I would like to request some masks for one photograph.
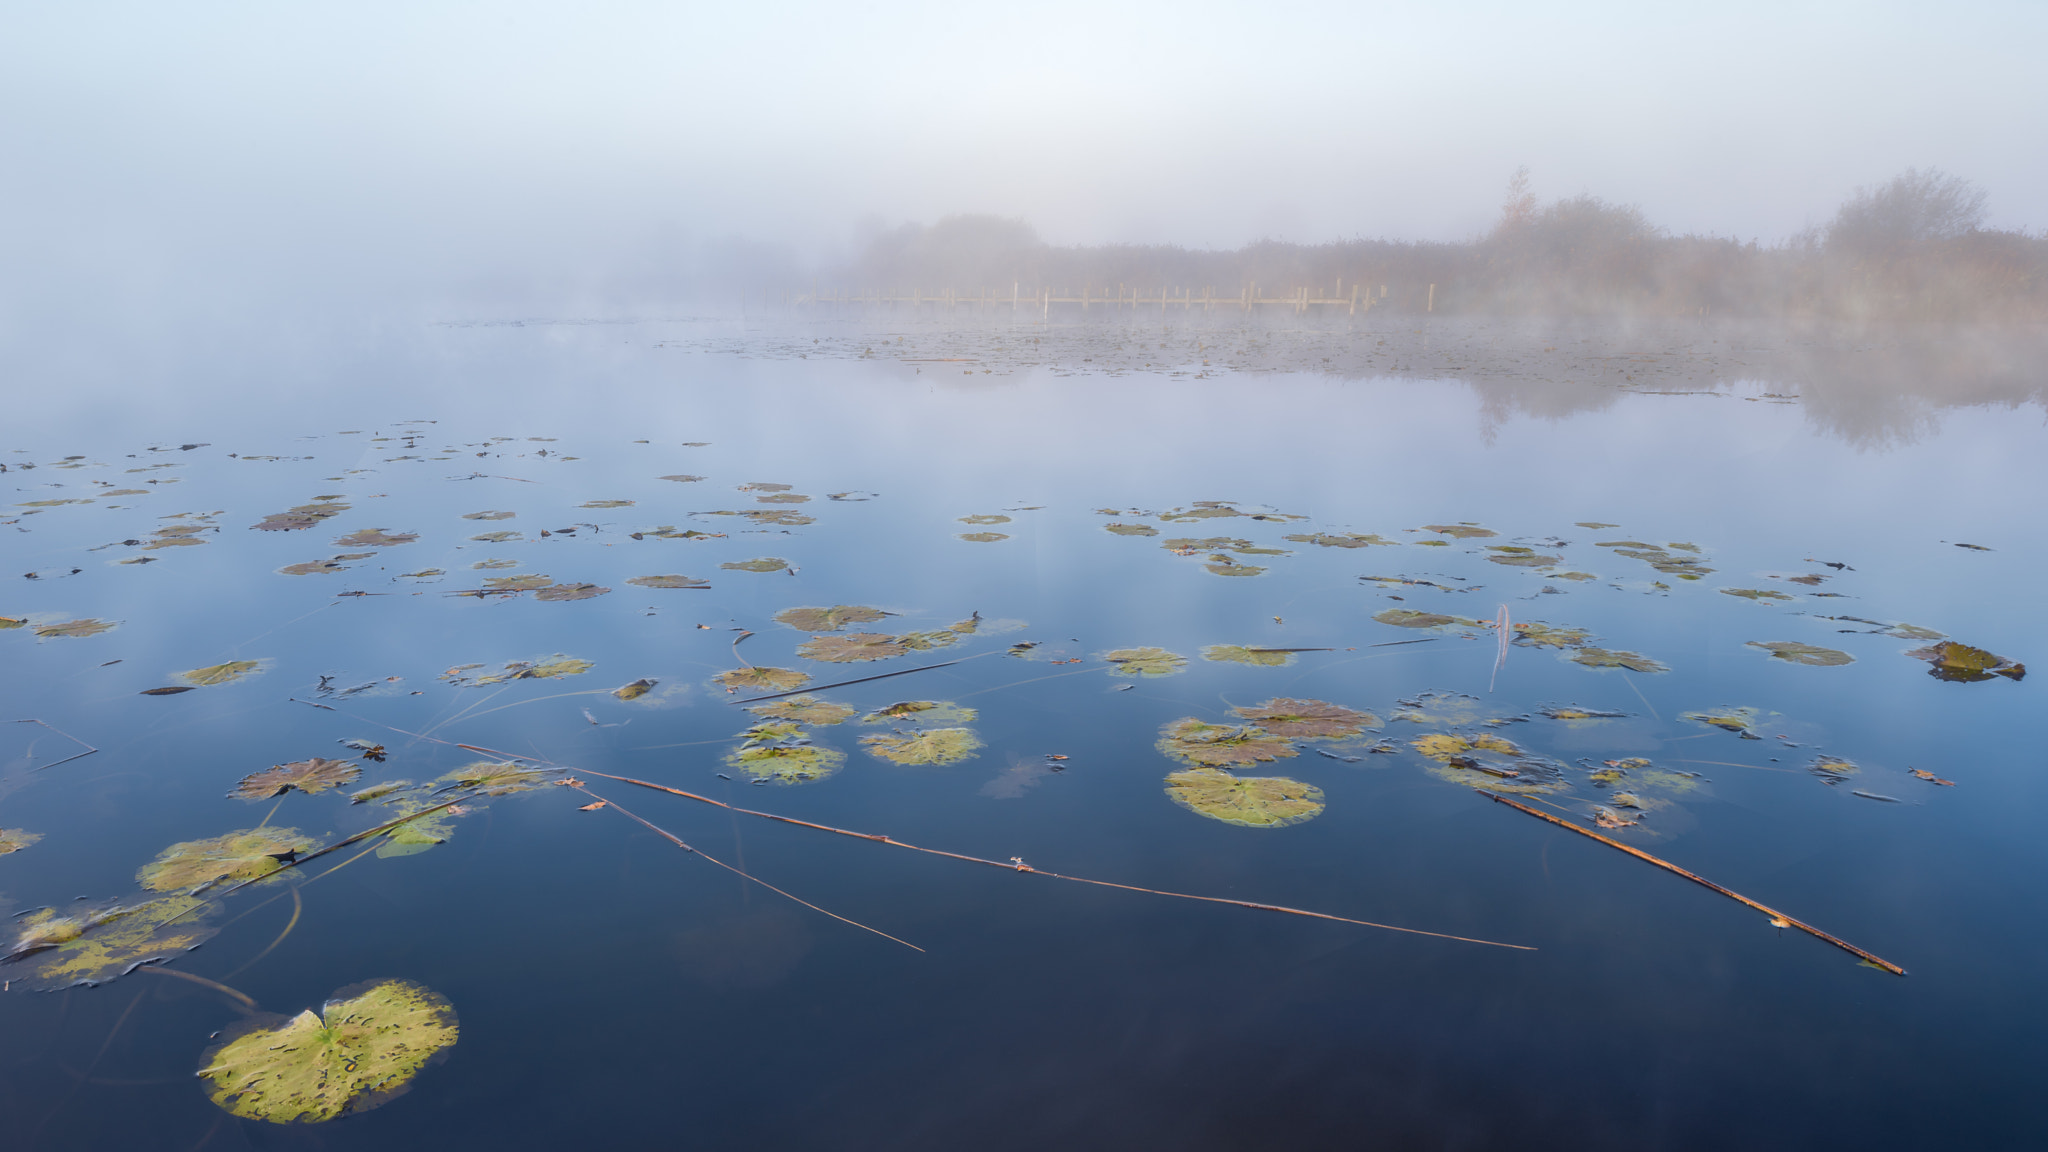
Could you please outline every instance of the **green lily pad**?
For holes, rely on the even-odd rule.
[[[1011,538],[1005,534],[992,532],[975,532],[971,533],[958,534],[956,538],[964,541],[975,542],[995,542]]]
[[[316,502],[294,507],[286,512],[270,514],[252,528],[262,531],[292,531],[310,528],[327,519],[349,510],[350,505],[339,501],[338,497],[316,498]]]
[[[681,575],[670,574],[628,578],[627,583],[637,586],[662,589],[697,589],[710,587],[710,581]]]
[[[651,678],[641,678],[627,684],[613,691],[615,697],[623,701],[631,701],[641,698],[658,685],[659,681]]]
[[[761,573],[779,572],[788,568],[788,562],[782,559],[771,557],[765,557],[736,562],[727,562],[720,565],[721,569]]]
[[[1268,733],[1253,725],[1218,725],[1191,718],[1184,718],[1164,726],[1157,746],[1162,753],[1201,767],[1235,767],[1297,756],[1298,752],[1286,739]]]
[[[1149,537],[1159,535],[1159,531],[1151,526],[1143,524],[1117,523],[1104,524],[1105,530],[1111,533],[1120,535]]]
[[[356,548],[365,547],[389,547],[413,542],[418,539],[418,533],[386,533],[382,528],[359,530],[334,540],[336,546]]]
[[[487,558],[487,559],[475,562],[470,566],[474,570],[493,570],[518,567],[520,562],[516,560],[504,558]]]
[[[1004,515],[994,514],[985,514],[983,515],[974,515],[958,518],[958,522],[973,525],[988,525],[1003,524],[1012,522],[1012,518]]]
[[[800,687],[811,679],[808,674],[794,670],[769,667],[748,667],[722,672],[713,677],[714,682],[730,690],[751,690],[775,693],[784,692]]]
[[[1793,596],[1774,590],[1760,589],[1724,588],[1719,590],[1721,593],[1757,602],[1762,601],[1791,601]]]
[[[1161,677],[1185,671],[1187,658],[1155,646],[1107,651],[1098,658],[1112,665],[1111,675],[1150,677]]]
[[[90,618],[85,618],[44,625],[34,626],[33,631],[40,638],[54,638],[58,637],[81,638],[97,635],[115,628],[117,624],[112,621]]]
[[[1495,553],[1486,557],[1489,561],[1499,564],[1524,567],[1547,567],[1561,562],[1561,556],[1544,555],[1531,548],[1519,546],[1487,546],[1488,550]]]
[[[1274,698],[1254,706],[1233,708],[1234,713],[1275,737],[1286,739],[1337,739],[1356,735],[1368,728],[1378,728],[1382,723],[1372,714],[1317,700],[1306,699]]]
[[[1760,649],[1769,653],[1773,658],[1792,663],[1810,666],[1840,666],[1854,663],[1854,658],[1846,652],[1797,642],[1782,641],[1778,642],[1747,642],[1746,646]]]
[[[1346,533],[1338,534],[1316,533],[1287,535],[1284,539],[1291,542],[1311,544],[1322,547],[1357,548],[1372,546],[1398,546],[1400,542],[1383,538],[1376,534]]]
[[[221,1041],[203,1055],[197,1075],[206,1083],[209,1099],[235,1116],[279,1124],[316,1123],[370,1110],[407,1091],[420,1071],[441,1058],[457,1042],[460,1025],[448,1000],[420,984],[403,980],[383,980],[342,988],[315,1013],[311,1008],[292,1018],[268,1014],[247,1020],[223,1032]]]
[[[1197,768],[1173,772],[1165,778],[1167,795],[1177,804],[1200,815],[1229,824],[1257,828],[1275,828],[1304,822],[1320,814],[1325,808],[1323,793],[1316,786],[1283,777],[1241,777],[1213,768]]]
[[[1660,673],[1669,671],[1668,667],[1653,659],[1631,652],[1610,650],[1594,647],[1585,647],[1578,650],[1572,658],[1572,662],[1595,668],[1622,668],[1641,673]]]
[[[1596,546],[1615,550],[1616,554],[1630,557],[1645,562],[1658,572],[1686,580],[1697,580],[1715,571],[1691,556],[1678,556],[1657,545],[1638,541],[1597,542]],[[1698,553],[1698,546],[1690,544],[1675,544],[1670,546],[1691,553]]]
[[[901,720],[909,720],[918,725],[957,726],[973,723],[978,717],[978,710],[944,701],[914,700],[898,702],[869,713],[861,718],[861,724],[890,723]]]
[[[459,686],[481,686],[525,679],[552,679],[585,673],[596,665],[591,661],[556,654],[553,658],[539,662],[519,661],[506,664],[500,672],[480,675],[474,674],[474,670],[484,666],[479,664],[459,666],[443,673],[440,678]]]
[[[781,784],[797,784],[815,782],[835,774],[844,762],[844,754],[836,749],[803,743],[777,743],[740,748],[728,754],[725,763],[755,778]]]
[[[1205,660],[1220,662],[1231,662],[1255,666],[1278,667],[1289,665],[1295,661],[1295,654],[1285,650],[1264,649],[1233,645],[1211,645],[1203,648],[1201,654]]]
[[[6,855],[23,850],[37,842],[42,838],[41,834],[19,829],[0,828],[0,855]]]
[[[1510,756],[1519,755],[1523,751],[1510,740],[1487,733],[1461,735],[1437,733],[1414,738],[1410,741],[1411,747],[1424,756],[1442,762],[1449,762],[1476,751],[1486,751]]]
[[[891,658],[903,655],[910,649],[894,637],[875,633],[850,633],[815,637],[798,646],[796,653],[799,657],[824,662],[865,662]]]
[[[172,844],[137,872],[137,882],[150,891],[182,891],[217,882],[240,882],[263,877],[280,870],[285,860],[316,847],[316,842],[293,828],[267,827],[229,832],[216,837]]]
[[[959,640],[960,634],[948,629],[943,630],[909,632],[896,637],[896,642],[913,651],[925,651],[949,646]]]
[[[539,601],[570,601],[590,599],[611,592],[610,588],[587,583],[559,584],[537,590],[534,594],[534,598]]]
[[[906,734],[880,733],[861,737],[861,744],[872,755],[894,763],[908,765],[947,765],[971,758],[983,745],[969,728],[950,727],[924,730]]]
[[[1463,617],[1395,608],[1376,613],[1372,618],[1376,621],[1394,626],[1408,628],[1431,628],[1454,627],[1475,628],[1485,626],[1479,621]]]
[[[588,509],[609,509],[634,506],[635,502],[631,500],[619,499],[600,499],[585,502],[578,507]]]
[[[1591,638],[1591,633],[1581,629],[1552,625],[1537,620],[1513,624],[1512,629],[1515,634],[1514,643],[1534,647],[1573,648],[1584,646]]]
[[[375,854],[380,858],[400,858],[420,854],[446,842],[453,832],[454,809],[440,808],[397,825],[382,835]],[[408,815],[435,806],[425,799],[409,799],[399,806],[398,815]]]
[[[517,576],[489,577],[484,579],[485,588],[494,592],[513,592],[536,591],[552,586],[554,578],[541,574],[525,574]]]
[[[254,801],[270,799],[294,790],[307,794],[316,794],[353,783],[361,774],[361,768],[352,761],[314,758],[273,767],[244,777],[229,794],[230,798]]]
[[[192,670],[177,674],[177,678],[187,684],[197,687],[214,686],[234,682],[262,668],[263,661],[231,661]]]
[[[451,771],[438,778],[437,782],[446,785],[443,791],[452,790],[472,792],[491,797],[505,796],[532,790],[550,784],[561,777],[560,771],[525,766],[515,762],[477,761]]]
[[[858,710],[853,707],[816,698],[808,694],[750,706],[747,710],[755,715],[791,721],[801,724],[819,726],[837,725],[854,716]]]
[[[142,964],[170,959],[210,940],[220,929],[210,922],[219,906],[196,896],[176,894],[79,916],[61,916],[46,908],[20,921],[20,933],[9,955],[24,956],[11,981],[39,991],[55,991],[74,986],[103,984],[130,972]]]
[[[867,623],[887,618],[892,614],[877,608],[861,606],[836,605],[828,607],[794,607],[778,612],[773,618],[778,622],[799,630],[812,633],[835,632],[849,624]]]
[[[1951,641],[1907,652],[1908,656],[1926,661],[1931,665],[1930,674],[1938,679],[1955,682],[1980,682],[1998,675],[2018,682],[2026,675],[2025,666],[1979,648]]]

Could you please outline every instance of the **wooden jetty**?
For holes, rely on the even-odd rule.
[[[1320,288],[1298,287],[1282,295],[1267,295],[1259,285],[1247,284],[1236,297],[1217,294],[1213,287],[1201,289],[1161,287],[1148,295],[1144,289],[1118,284],[1113,293],[1106,287],[1099,290],[1088,284],[1077,293],[1043,287],[1025,295],[1017,282],[1007,294],[985,288],[967,293],[950,288],[935,292],[920,290],[813,291],[786,296],[785,304],[808,306],[894,306],[992,309],[1006,306],[1014,312],[1033,307],[1046,317],[1053,306],[1078,306],[1081,310],[1101,309],[1210,311],[1233,308],[1245,312],[1278,307],[1301,313],[1319,309],[1345,308],[1354,316],[1388,300],[1388,286],[1351,285],[1347,296],[1340,281],[1334,293]],[[1434,283],[1428,289],[1426,310],[1433,311]]]

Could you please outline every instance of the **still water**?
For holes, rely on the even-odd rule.
[[[307,862],[238,859],[268,879],[200,888],[183,946],[104,947],[94,986],[64,987],[101,926],[0,967],[0,1120],[7,1148],[1599,1148],[2030,1147],[2044,1132],[2030,1074],[2045,1052],[2037,680],[1940,678],[1924,653],[1947,639],[2026,664],[2048,646],[2037,596],[2047,439],[2037,404],[1926,405],[1870,434],[1837,377],[1821,414],[1792,377],[1718,369],[1682,389],[1490,360],[1493,385],[1407,363],[1343,372],[1176,347],[1170,357],[1028,362],[929,330],[830,333],[839,353],[810,355],[805,329],[652,322],[447,328],[288,356],[221,350],[72,380],[53,358],[6,436],[5,717],[0,822],[23,848],[0,859],[12,935],[191,892],[194,872],[137,874],[171,846],[263,828],[285,861],[419,812],[420,819]],[[459,1040],[380,1107],[286,1127],[223,1112],[196,1071],[220,1043],[383,979],[429,988],[459,1018]],[[1485,798],[1481,787],[1655,855],[1907,970],[1904,978],[1645,861]],[[996,868],[743,813],[613,778],[1004,864]],[[338,786],[285,791],[246,776],[317,758]],[[742,744],[797,675],[817,708]],[[1043,873],[1313,911],[1337,921],[1065,881]],[[499,796],[472,786],[478,762],[541,770]],[[876,609],[833,631],[778,613],[836,605]],[[1274,717],[1343,708],[1327,733]],[[875,660],[826,661],[857,634]],[[877,717],[903,701],[951,706]]]

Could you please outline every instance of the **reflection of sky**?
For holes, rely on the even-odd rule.
[[[1975,1020],[2033,1017],[2024,974],[2042,942],[1999,877],[2037,872],[2038,759],[2023,728],[2037,683],[1937,684],[1891,637],[1842,634],[1816,612],[1931,627],[2025,661],[2047,649],[2048,629],[2023,599],[2044,557],[2026,502],[2048,467],[2031,410],[1952,408],[1920,439],[1876,450],[1817,430],[1804,409],[1717,397],[1632,396],[1560,417],[1525,416],[1462,384],[1277,374],[1201,380],[1032,374],[999,380],[891,365],[755,360],[650,348],[630,329],[441,330],[404,346],[220,367],[221,388],[117,406],[32,394],[6,461],[83,454],[110,467],[5,473],[9,503],[48,497],[161,457],[183,464],[156,493],[26,516],[9,539],[14,570],[85,570],[12,585],[0,612],[116,617],[122,629],[85,642],[3,633],[10,700],[108,750],[9,795],[5,822],[50,833],[6,880],[18,901],[119,890],[140,849],[254,820],[217,798],[237,775],[375,731],[289,702],[320,674],[405,681],[349,711],[419,731],[487,695],[434,682],[446,666],[570,653],[599,661],[589,680],[518,686],[443,735],[706,788],[738,720],[703,678],[729,664],[730,624],[756,628],[749,659],[789,665],[798,636],[766,620],[792,603],[873,603],[905,614],[890,627],[938,627],[975,611],[1032,625],[947,652],[972,657],[1027,637],[1078,656],[1134,644],[1334,646],[1280,671],[1209,664],[1115,695],[1099,673],[1002,688],[1067,668],[996,657],[840,693],[862,708],[930,692],[982,708],[980,759],[924,775],[877,770],[842,729],[820,739],[853,750],[839,778],[802,789],[745,791],[765,808],[1034,863],[1541,943],[1528,965],[1044,895],[1013,898],[966,877],[747,829],[746,858],[829,905],[910,933],[944,958],[916,970],[852,947],[828,921],[782,922],[542,797],[491,806],[443,848],[324,885],[282,964],[237,979],[268,1006],[300,1003],[374,971],[413,974],[448,992],[483,1036],[523,1019],[545,1040],[578,1035],[588,940],[623,941],[603,962],[620,987],[667,989],[671,975],[721,995],[650,994],[618,1031],[687,1021],[730,1066],[691,1065],[713,1127],[759,1144],[744,1086],[802,1036],[822,1075],[796,1145],[852,1119],[965,1134],[1039,1088],[1135,1126],[1229,1111],[1199,1098],[1170,1109],[1131,1085],[1216,1071],[1243,1045],[1308,1045],[1294,1082],[1254,1080],[1256,1115],[1336,1094],[1332,1069],[1392,1061],[1404,1099],[1488,1053],[1527,1069],[1563,1045],[1570,1073],[1521,1072],[1575,1118],[1612,1111],[1580,1072],[1695,1119],[1728,1097],[1829,1069],[1873,1124],[1937,1088],[1976,1106],[1987,1142],[2013,1124],[1985,1087],[2036,1049]],[[1263,835],[1201,823],[1159,796],[1158,724],[1291,692],[1376,709],[1426,687],[1485,694],[1491,646],[1463,639],[1371,650],[1416,635],[1366,619],[1394,603],[1359,574],[1467,577],[1481,592],[1402,591],[1399,606],[1572,624],[1673,666],[1667,677],[1596,673],[1517,647],[1488,702],[1510,712],[1568,700],[1634,714],[1611,735],[1517,724],[1511,736],[1549,754],[1803,765],[1808,754],[1674,723],[1683,710],[1744,703],[1778,714],[1769,730],[1856,760],[1909,806],[1858,800],[1805,776],[1707,765],[1712,794],[1668,813],[1658,850],[1915,969],[1901,985],[1770,938],[1755,918],[1519,823],[1407,764],[1354,768],[1306,756],[1277,767],[1325,787],[1331,810],[1303,827]],[[1544,579],[1456,548],[1325,549],[1279,541],[1302,529],[1382,533],[1461,519],[1517,537],[1561,537],[1568,564],[1604,578],[1541,596]],[[408,1101],[491,1100],[476,1135],[542,1124],[493,1082],[512,1050],[477,1044]],[[615,592],[582,604],[445,599],[486,555]],[[1297,526],[1210,519],[1136,539],[1103,533],[1095,508],[1160,509],[1226,499],[1311,517]],[[146,532],[166,512],[220,509],[220,536],[138,568],[83,549]],[[1239,536],[1295,549],[1255,579],[1216,578],[1158,546],[1174,534]],[[1697,542],[1716,574],[1657,596],[1648,567],[1592,545],[1611,539]],[[687,513],[756,507],[737,484],[790,483],[818,522],[783,535]],[[374,526],[423,536],[340,576],[282,577],[273,568],[330,554],[340,533]],[[652,1084],[659,1039],[563,1073],[563,1101]],[[237,656],[278,662],[248,684],[160,699],[133,696],[180,669]],[[1850,597],[1761,606],[1714,592],[1818,569],[1807,558],[1853,565],[1817,589]],[[643,675],[688,687],[675,708],[631,709],[602,696],[539,700]],[[350,511],[309,532],[255,534],[248,524],[321,493],[345,493]],[[1848,668],[1793,668],[1743,643],[1797,639],[1852,652]],[[358,827],[347,808],[293,796],[282,818],[323,833]],[[431,777],[470,754],[403,746],[389,773]],[[1249,1007],[1185,1008],[1254,971],[1267,981]],[[624,579],[666,572],[712,577],[712,592],[651,592]],[[663,811],[712,852],[733,845],[728,822]],[[519,437],[484,458],[394,462],[493,436]],[[966,544],[957,517],[1000,512],[1008,541]],[[733,533],[706,543],[624,537],[660,523]],[[1668,1085],[1608,1046],[1694,1064]],[[1145,1040],[1142,1069],[1094,1031],[1104,1019]],[[1024,791],[1019,767],[1057,749],[1076,759]],[[786,557],[797,575],[724,572],[721,561]],[[888,1087],[902,1075],[947,1089],[920,1106]],[[1635,1117],[1613,1146],[1639,1146],[1666,1121]],[[433,419],[413,450],[368,440]],[[1909,765],[1962,781],[1939,791],[1901,775]],[[415,588],[388,575],[432,566],[450,575]],[[504,527],[529,540],[486,546],[466,537]],[[251,955],[265,940],[223,937],[220,955]],[[994,1035],[1001,1058],[959,1054]],[[1413,1123],[1440,1133],[1451,1104]],[[164,1063],[189,1056],[163,1032]]]

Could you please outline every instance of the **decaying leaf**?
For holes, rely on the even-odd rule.
[[[1823,755],[1816,758],[1809,766],[1809,771],[1821,778],[1824,783],[1834,785],[1850,778],[1860,771],[1860,766],[1850,761],[1837,757]]]
[[[1318,816],[1325,808],[1322,791],[1313,785],[1282,777],[1241,777],[1213,768],[1202,767],[1174,772],[1166,777],[1166,794],[1177,804],[1202,816],[1242,827],[1273,828],[1300,823]]]
[[[680,575],[669,574],[628,578],[627,583],[637,586],[664,589],[696,589],[709,588],[711,583],[707,580]]]
[[[796,653],[799,657],[822,662],[862,662],[878,660],[904,655],[910,649],[894,637],[875,633],[849,633],[815,637],[798,646]]]
[[[231,661],[224,663],[191,670],[178,674],[178,679],[189,685],[196,687],[214,686],[233,682],[242,678],[262,667],[262,661]]]
[[[534,598],[539,601],[571,601],[588,599],[609,593],[610,588],[587,583],[559,584],[537,590],[534,594]]]
[[[1756,730],[1761,714],[1758,709],[1751,707],[1725,707],[1717,710],[1680,713],[1679,719],[1702,724],[1738,734],[1746,739],[1761,739]]]
[[[387,758],[384,746],[373,741],[357,738],[348,738],[337,741],[346,747],[358,753],[363,760],[374,762],[382,762]]]
[[[958,522],[973,525],[990,525],[1003,524],[1012,522],[1012,518],[1006,515],[992,514],[984,514],[982,515],[974,515],[958,518]]]
[[[1212,645],[1201,649],[1204,660],[1219,662],[1231,662],[1256,666],[1275,667],[1285,666],[1293,663],[1296,657],[1293,653],[1285,650],[1266,649],[1232,645]]]
[[[1160,677],[1175,674],[1185,670],[1188,661],[1183,657],[1155,646],[1114,650],[1104,653],[1098,658],[1111,665],[1111,675],[1150,677]]]
[[[418,533],[387,533],[381,528],[359,530],[334,540],[336,546],[356,548],[365,547],[388,547],[413,542],[418,539]]]
[[[1371,714],[1318,700],[1275,698],[1258,705],[1233,709],[1237,716],[1250,722],[1272,736],[1287,739],[1337,739],[1357,735],[1366,729],[1380,727],[1380,720]]]
[[[970,533],[958,534],[956,538],[964,541],[975,542],[994,542],[1009,539],[1009,535],[992,532],[974,532]]]
[[[929,729],[908,733],[879,733],[861,737],[861,745],[872,755],[894,763],[908,765],[946,765],[970,758],[983,746],[971,729],[958,727]]]
[[[560,771],[524,766],[516,762],[477,761],[456,769],[436,779],[446,786],[439,791],[465,791],[493,797],[504,796],[539,788],[560,777]]]
[[[361,775],[361,769],[352,761],[314,757],[306,760],[276,766],[245,776],[229,794],[230,798],[254,801],[270,799],[294,790],[307,794],[315,794],[353,783]]]
[[[1541,554],[1531,548],[1520,546],[1486,546],[1492,554],[1486,557],[1489,561],[1503,565],[1525,567],[1546,567],[1561,562],[1562,557]]]
[[[1905,623],[1891,625],[1883,634],[1900,639],[1926,641],[1942,640],[1946,638],[1945,634],[1929,629]]]
[[[721,569],[761,573],[778,572],[788,568],[788,562],[782,559],[771,557],[765,557],[736,562],[727,562],[720,565]]]
[[[907,719],[916,725],[957,726],[973,723],[978,717],[978,710],[943,701],[916,700],[898,702],[863,716],[859,722],[866,724],[879,723],[891,723]]]
[[[1669,671],[1668,667],[1653,659],[1631,652],[1615,651],[1594,647],[1585,647],[1578,650],[1572,658],[1572,662],[1595,668],[1622,668],[1641,673],[1661,673]]]
[[[138,694],[154,696],[165,696],[179,694],[195,690],[190,686],[167,686],[143,690]]]
[[[1723,594],[1729,595],[1750,600],[1754,602],[1767,601],[1789,601],[1793,599],[1791,595],[1773,590],[1736,588],[1724,588],[1718,590]]]
[[[513,680],[558,678],[585,673],[595,666],[594,662],[565,656],[559,653],[550,659],[537,662],[529,661],[518,661],[506,664],[500,672],[476,676],[475,670],[484,667],[479,664],[463,665],[448,670],[439,677],[458,686],[477,686],[495,684]]]
[[[80,638],[94,636],[117,627],[116,622],[91,618],[84,618],[50,624],[34,626],[33,631],[40,638],[55,638],[59,637]]]
[[[325,1122],[346,1114],[368,1111],[405,1092],[420,1071],[442,1057],[458,1041],[459,1025],[449,1001],[424,986],[405,980],[382,980],[341,989],[316,1012],[309,1009],[292,1018],[266,1014],[231,1027],[202,1057],[198,1074],[214,1104],[236,1116],[280,1124]]]
[[[1496,735],[1484,733],[1463,736],[1439,733],[1421,736],[1410,740],[1411,746],[1425,757],[1447,763],[1466,756],[1475,751],[1485,751],[1510,756],[1522,755],[1522,751],[1512,742]]]
[[[640,678],[617,689],[612,693],[617,699],[629,701],[637,699],[645,695],[658,684],[658,680],[647,678]]]
[[[19,829],[0,828],[0,855],[5,855],[20,851],[36,843],[42,838],[41,834]]]
[[[315,497],[315,502],[295,507],[286,512],[271,514],[252,528],[262,531],[290,531],[308,528],[350,509],[350,505],[340,502],[340,496]]]
[[[193,895],[175,894],[99,910],[82,915],[59,916],[53,909],[43,909],[19,921],[20,931],[9,956],[25,957],[11,973],[11,981],[39,991],[55,991],[74,986],[101,984],[123,976],[142,965],[171,959],[211,939],[220,930],[211,921],[219,906]]]
[[[1920,779],[1939,786],[1955,786],[1955,782],[1940,777],[1926,770],[1915,768],[1909,768],[1909,774]],[[0,833],[0,838],[4,838],[4,833]]]
[[[849,624],[867,623],[883,619],[893,614],[876,608],[861,606],[836,605],[828,607],[793,607],[777,613],[773,619],[792,628],[809,633],[835,632]]]
[[[948,629],[942,630],[909,632],[899,636],[895,639],[906,648],[913,651],[924,651],[949,646],[958,641],[961,635]]]
[[[657,477],[658,479],[682,483],[697,482],[702,482],[706,478],[698,475],[680,474]]]
[[[811,679],[809,675],[799,671],[769,667],[747,667],[722,672],[713,677],[714,681],[725,688],[736,690],[754,690],[768,692],[784,692],[800,687]]]
[[[1221,725],[1208,723],[1196,718],[1184,718],[1164,726],[1157,746],[1162,753],[1200,767],[1238,767],[1299,755],[1286,739],[1268,733],[1253,725]]]
[[[854,716],[858,710],[850,706],[824,700],[808,695],[802,695],[750,706],[747,710],[756,715],[808,725],[819,726],[837,725]]]
[[[1745,645],[1767,651],[1773,658],[1792,663],[1811,666],[1840,666],[1854,663],[1854,658],[1845,652],[1798,642],[1785,641],[1777,642],[1752,642]]]
[[[463,514],[462,518],[471,520],[494,521],[516,518],[516,513],[509,511],[481,511],[476,513]]]
[[[172,844],[137,872],[137,881],[151,891],[182,891],[217,882],[240,882],[269,875],[283,866],[283,862],[315,847],[317,842],[294,829],[270,826],[229,832],[212,838]]]
[[[1574,724],[1593,722],[1625,717],[1627,713],[1615,711],[1602,711],[1573,705],[1547,707],[1539,710],[1539,714],[1549,719]]]
[[[350,794],[349,799],[352,806],[383,799],[398,792],[416,787],[408,780],[393,780],[372,785]]]
[[[589,509],[609,509],[633,506],[635,502],[631,500],[617,499],[600,499],[585,502],[579,507]]]
[[[1951,641],[1944,642],[1908,652],[1908,656],[1926,661],[1931,665],[1930,674],[1938,679],[1954,682],[1980,682],[1998,675],[2018,682],[2026,675],[2025,666],[1982,649]]]

